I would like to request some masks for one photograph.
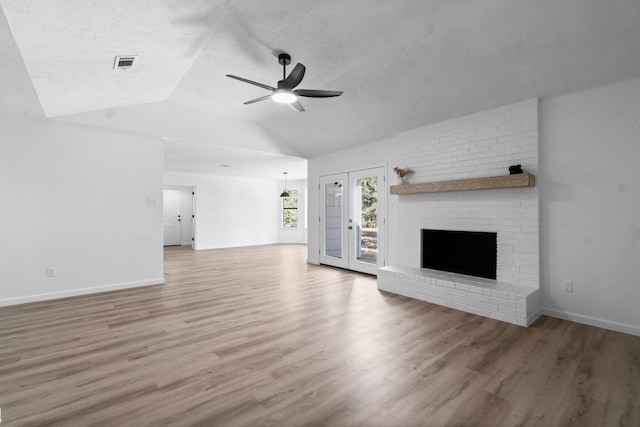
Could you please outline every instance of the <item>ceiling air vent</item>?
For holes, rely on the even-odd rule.
[[[127,56],[116,56],[114,63],[114,70],[128,70],[134,68],[136,62],[137,56],[133,55]]]

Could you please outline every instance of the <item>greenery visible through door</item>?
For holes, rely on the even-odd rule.
[[[375,176],[364,178],[359,180],[361,188],[362,198],[361,202],[362,222],[363,231],[362,231],[361,242],[363,249],[371,250],[373,251],[377,250],[377,203],[378,199],[377,188],[377,177]]]
[[[377,228],[377,178],[375,176],[366,178],[360,180],[362,191],[362,202],[363,228]]]
[[[287,190],[291,197],[282,198],[283,204],[283,228],[298,228],[298,195],[297,190]]]

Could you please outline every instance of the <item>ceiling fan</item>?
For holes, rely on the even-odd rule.
[[[281,53],[278,57],[278,61],[283,67],[283,79],[277,82],[277,88],[240,77],[228,74],[225,76],[272,91],[272,93],[243,103],[246,105],[270,99],[276,102],[287,104],[293,109],[299,112],[305,112],[304,108],[298,99],[299,96],[317,98],[321,98],[334,97],[342,95],[342,91],[298,89],[294,90],[300,83],[304,76],[306,68],[303,64],[298,63],[287,77],[286,72],[286,66],[291,63],[291,56],[285,53]]]

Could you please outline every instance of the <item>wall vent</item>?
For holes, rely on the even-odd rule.
[[[114,70],[127,70],[135,68],[137,56],[133,55],[129,55],[127,56],[116,56],[114,63]]]

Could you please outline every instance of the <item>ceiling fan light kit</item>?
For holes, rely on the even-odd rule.
[[[275,102],[289,105],[293,109],[299,112],[306,111],[298,99],[299,96],[317,98],[321,98],[334,97],[342,95],[342,91],[315,90],[307,89],[300,89],[294,90],[301,82],[305,74],[306,68],[303,64],[298,63],[287,77],[286,72],[286,66],[291,63],[291,56],[285,53],[281,53],[278,57],[278,61],[283,67],[283,79],[277,82],[277,88],[257,82],[233,75],[227,74],[227,77],[263,88],[272,91],[272,95],[267,95],[244,102],[245,105],[251,104],[269,99],[271,99]]]
[[[285,90],[277,89],[271,96],[272,100],[279,103],[290,104],[296,101],[297,97],[293,92]]]

